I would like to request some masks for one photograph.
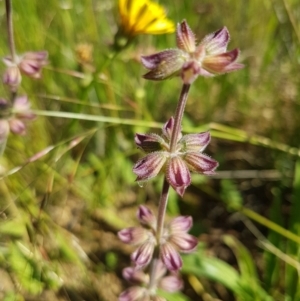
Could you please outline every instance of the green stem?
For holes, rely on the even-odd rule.
[[[8,40],[9,45],[12,61],[12,62],[16,63],[16,55],[14,38],[13,31],[12,11],[12,9],[11,0],[7,0],[5,1],[6,7],[6,18],[7,22]]]
[[[158,213],[157,224],[156,233],[156,237],[158,245],[160,244],[161,238],[163,233],[163,229],[165,216],[168,199],[170,185],[167,180],[165,176],[164,179],[162,191],[159,203]]]
[[[174,127],[172,133],[170,145],[170,152],[174,152],[176,150],[177,140],[178,142],[178,137],[181,131],[182,124],[182,120],[186,104],[188,93],[191,85],[185,84],[182,87],[182,88],[175,115],[174,120]]]
[[[156,249],[151,262],[150,269],[150,279],[148,288],[151,289],[156,285],[155,281],[155,277],[157,268],[157,262],[159,258],[159,251],[163,234],[164,224],[166,211],[168,200],[170,185],[165,175],[162,190],[159,203],[156,230],[157,249]],[[181,91],[178,102],[174,119],[174,126],[172,132],[170,144],[170,152],[175,152],[177,143],[181,130],[182,124],[182,120],[190,87],[190,85],[184,84]]]

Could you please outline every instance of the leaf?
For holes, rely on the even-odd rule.
[[[267,292],[260,286],[260,282],[257,273],[255,264],[251,255],[247,249],[233,236],[225,235],[224,237],[224,241],[233,251],[237,259],[240,271],[240,279],[239,281],[242,287],[244,294],[248,294],[249,299],[246,300],[254,300],[261,301],[259,300],[270,301],[274,299],[266,293]]]
[[[233,182],[231,180],[225,179],[221,181],[221,197],[224,203],[227,205],[229,211],[230,210],[238,210],[242,205],[242,201],[243,201],[240,193]]]
[[[163,297],[167,299],[165,300],[172,301],[192,301],[191,299],[179,292],[175,293],[170,293],[163,291],[159,290],[158,293],[158,295]]]
[[[291,214],[289,224],[289,230],[295,234],[300,236],[300,201],[299,203],[300,197],[300,160],[296,161],[295,173],[295,177],[293,186],[292,205],[290,210]],[[286,266],[285,276],[286,294],[291,297],[292,300],[299,300],[300,296],[298,299],[295,297],[299,290],[300,289],[299,284],[299,272],[294,268],[290,266]],[[294,242],[290,241],[287,246],[287,251],[286,253],[292,257],[299,259],[299,245]]]
[[[239,275],[237,271],[225,262],[220,260],[216,258],[207,257],[202,251],[198,251],[198,253],[195,253],[184,256],[183,259],[184,263],[182,271],[184,273],[189,273],[195,275],[199,277],[204,277],[222,284],[226,287],[233,291],[237,293],[240,291]]]

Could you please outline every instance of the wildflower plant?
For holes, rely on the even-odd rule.
[[[196,279],[202,277],[224,285],[240,300],[296,300],[299,293],[299,232],[296,228],[299,219],[300,163],[296,162],[295,175],[292,171],[294,163],[300,154],[297,144],[297,100],[297,44],[300,33],[292,26],[283,26],[269,7],[265,10],[266,21],[261,28],[253,25],[252,12],[259,8],[259,3],[254,4],[244,13],[245,41],[255,34],[249,57],[254,68],[246,77],[238,77],[234,85],[250,85],[234,92],[244,96],[242,104],[231,94],[233,85],[210,81],[210,77],[232,72],[243,67],[239,62],[240,51],[229,47],[230,36],[226,27],[197,38],[185,20],[176,27],[161,4],[167,2],[154,0],[82,1],[51,1],[25,0],[20,6],[20,1],[5,0],[0,3],[6,7],[8,46],[2,44],[1,77],[3,88],[0,97],[0,155],[10,140],[4,158],[0,160],[1,222],[1,274],[3,279],[0,294],[2,300],[37,299],[59,299],[85,298],[88,294],[100,300],[114,300],[129,301],[146,301],[185,300],[189,298],[177,292],[183,289],[182,269],[192,287],[185,292],[194,300],[211,300],[210,289],[200,290]],[[177,216],[165,216],[170,192],[174,191],[179,200],[186,197],[197,173],[204,177],[214,174],[219,166],[215,155],[207,150],[213,136],[224,137],[235,144],[232,156],[225,155],[232,165],[241,158],[234,140],[254,145],[259,154],[255,160],[248,156],[245,164],[239,161],[238,167],[251,165],[251,172],[230,173],[230,177],[249,176],[277,179],[282,174],[274,170],[260,170],[261,166],[271,168],[270,149],[294,156],[290,159],[275,153],[279,167],[284,163],[282,185],[268,185],[268,197],[247,184],[245,195],[251,194],[251,201],[246,208],[242,204],[242,197],[225,172],[220,174],[220,194],[211,197],[223,201],[230,210],[236,210],[265,250],[259,253],[259,263],[264,258],[263,273],[256,272],[255,263],[237,239],[231,241],[218,231],[205,238],[209,246],[219,254],[220,246],[215,244],[215,238],[221,238],[236,256],[237,263],[234,267],[198,249],[198,237],[192,235],[193,218],[182,213]],[[213,84],[210,98],[218,97],[219,110],[213,113],[224,120],[238,120],[240,130],[213,123],[214,136],[208,131],[187,133],[181,123],[191,86],[197,83],[198,76],[204,85]],[[132,129],[158,125],[141,118],[149,115],[148,108],[157,106],[156,98],[146,105],[144,100],[155,94],[160,83],[148,83],[146,95],[144,79],[154,81],[168,80],[170,96],[177,92],[179,97],[177,110],[162,120],[162,126],[154,133],[138,131],[133,135]],[[157,196],[157,206],[139,205],[137,209],[137,224],[133,225],[119,219],[120,210],[124,213],[135,198],[129,189],[135,177],[140,187],[158,177],[162,182],[161,194]],[[138,67],[136,58],[141,48],[133,47],[116,60],[116,56],[132,43],[149,35],[172,33],[177,28],[174,42],[153,52],[145,52]],[[253,117],[260,122],[260,133],[271,127],[276,135],[276,127],[284,129],[284,140],[292,139],[293,147],[254,134],[250,136],[243,129],[243,115],[246,109],[248,129]],[[197,18],[214,18],[217,11],[211,8],[210,0],[196,5],[191,1],[176,1],[173,10],[179,13],[185,11]],[[48,53],[41,48],[25,49],[24,34],[36,45],[50,45],[52,61],[58,64],[49,68],[46,85],[42,86],[29,82],[42,77],[44,67],[48,62]],[[252,211],[253,195],[273,201],[259,207],[265,214],[267,205],[272,221]],[[121,254],[130,250],[131,263],[123,269],[122,275],[127,286],[121,294],[120,265],[124,262]],[[227,1],[223,6],[230,7],[232,27],[240,20],[241,7]],[[288,188],[288,201],[282,217],[281,195],[286,193],[286,183],[290,183],[291,177],[295,179],[293,196]],[[285,5],[282,15],[293,24],[296,2]],[[131,170],[132,146],[126,139],[133,136],[140,154]],[[252,219],[269,229],[267,240],[247,219]],[[43,97],[42,110],[31,110],[32,97]],[[11,3],[16,9],[15,37],[22,50],[15,47]],[[227,94],[229,98],[226,107],[226,115],[220,117],[219,113]],[[132,72],[144,66],[143,78],[137,79]],[[118,230],[118,239],[127,247],[123,250],[111,235]],[[34,127],[29,124],[37,116],[46,116]],[[228,293],[223,290],[216,293],[224,301]],[[118,26],[112,21],[117,9],[119,11]],[[261,95],[248,113],[249,102]],[[162,45],[170,40],[160,38],[157,42]],[[218,220],[212,219],[209,226],[220,224]],[[263,56],[250,55],[262,49]],[[264,70],[265,76],[261,77],[256,70]],[[270,41],[280,30],[278,40]],[[263,119],[256,111],[263,108]],[[258,146],[268,147],[265,154]],[[284,244],[279,239],[279,235],[285,236]],[[228,259],[227,251],[220,257]],[[264,290],[273,295],[274,299],[265,294]],[[288,133],[284,123],[288,119]],[[29,137],[15,137],[29,133]],[[259,77],[261,87],[256,88]],[[275,78],[270,73],[277,70]]]
[[[210,132],[182,135],[181,124],[191,84],[200,76],[209,77],[241,69],[243,65],[237,62],[239,50],[226,51],[229,40],[229,33],[226,27],[208,35],[196,46],[194,34],[185,20],[177,25],[176,36],[177,48],[165,50],[158,53],[146,56],[142,56],[141,60],[143,65],[150,71],[144,75],[144,79],[155,80],[163,80],[176,76],[180,76],[183,83],[175,115],[168,120],[163,127],[161,135],[155,134],[136,134],[135,139],[136,145],[147,154],[134,165],[133,170],[137,177],[137,182],[145,182],[155,177],[160,173],[164,175],[163,185],[158,207],[157,218],[151,210],[144,206],[140,206],[137,215],[142,227],[134,227],[121,230],[118,234],[119,238],[125,243],[134,245],[136,248],[131,257],[134,267],[124,271],[125,275],[144,275],[144,271],[148,272],[147,280],[124,291],[119,297],[119,301],[166,300],[158,295],[157,289],[159,282],[157,275],[160,264],[164,265],[165,269],[172,273],[178,273],[182,266],[182,261],[180,253],[189,253],[195,250],[197,246],[197,239],[188,233],[193,224],[191,216],[178,216],[168,223],[164,223],[170,186],[183,198],[186,189],[191,183],[191,171],[205,175],[213,175],[218,165],[217,161],[202,152],[211,140]],[[183,284],[178,281],[172,281],[179,291]]]
[[[22,80],[22,75],[37,79],[41,78],[41,70],[48,62],[48,51],[30,51],[20,55],[16,53],[14,37],[11,0],[6,0],[5,3],[7,22],[8,43],[10,51],[9,55],[5,56],[2,60],[6,68],[2,76],[3,84],[7,86],[10,92],[10,96],[9,99],[0,98],[0,142],[2,146],[5,145],[9,132],[22,135],[26,133],[24,121],[28,121],[34,119],[35,115],[30,112],[30,103],[26,95],[18,96],[18,90]],[[5,147],[1,147],[2,151]]]

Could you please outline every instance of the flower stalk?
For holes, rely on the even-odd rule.
[[[12,59],[13,62],[16,62],[16,55],[15,46],[13,29],[12,10],[11,0],[5,0],[6,14],[7,27],[8,37],[9,49],[10,47],[10,52]]]
[[[165,176],[164,178],[163,185],[159,203],[158,208],[157,228],[156,238],[158,243],[161,240],[162,234],[165,218],[166,210],[168,201],[170,184],[168,182]]]
[[[137,271],[144,269],[148,271],[149,277],[143,286],[135,286],[123,292],[119,297],[119,301],[167,301],[156,294],[156,289],[160,287],[168,291],[174,291],[182,289],[182,283],[178,276],[163,276],[161,267],[171,272],[178,272],[182,266],[182,260],[179,253],[189,253],[194,251],[198,243],[197,238],[187,233],[193,225],[192,216],[177,216],[168,223],[165,223],[165,218],[170,186],[183,198],[185,190],[191,183],[191,172],[212,176],[219,163],[202,152],[209,143],[211,138],[209,132],[181,135],[182,121],[191,84],[200,76],[208,77],[240,69],[244,66],[236,62],[239,54],[238,48],[227,52],[227,45],[229,41],[229,33],[226,27],[208,35],[196,46],[195,36],[185,20],[177,25],[176,39],[177,49],[170,49],[151,55],[142,57],[141,62],[149,71],[144,75],[145,79],[160,81],[175,76],[181,76],[182,86],[174,118],[172,117],[166,122],[162,129],[162,134],[135,134],[135,144],[147,154],[134,165],[133,171],[137,176],[136,181],[141,182],[147,181],[155,177],[160,173],[164,174],[162,189],[159,201],[157,217],[146,206],[140,206],[137,216],[140,221],[141,227],[134,227],[121,230],[118,234],[120,239],[125,243],[136,245],[137,249],[132,253],[131,258]],[[128,270],[133,276],[139,273]]]
[[[174,127],[171,138],[170,147],[170,152],[174,152],[176,147],[176,143],[178,140],[179,135],[181,131],[181,125],[184,112],[188,96],[189,88],[190,90],[190,85],[183,84],[176,111],[174,121]],[[158,208],[157,229],[156,236],[157,242],[161,241],[162,234],[165,221],[165,217],[169,194],[170,185],[167,180],[166,175],[163,181],[163,185],[159,203]],[[155,278],[157,266],[157,259],[153,259],[151,263],[150,272],[150,289],[154,282],[155,282]]]
[[[190,85],[188,84],[183,84],[182,88],[177,107],[174,119],[174,127],[171,138],[170,147],[170,152],[174,152],[175,150],[181,128],[182,120],[187,100],[190,87]]]

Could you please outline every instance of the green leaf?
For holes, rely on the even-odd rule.
[[[167,299],[165,300],[172,301],[192,301],[191,299],[179,292],[175,293],[170,293],[160,290],[158,291],[158,295],[163,297]]]
[[[289,230],[297,235],[300,235],[300,200],[300,160],[296,161],[295,173],[295,177],[293,187],[292,203],[291,210],[291,214],[289,226]],[[286,294],[291,297],[292,300],[300,300],[300,296],[296,299],[296,295],[300,289],[299,276],[299,272],[295,268],[290,266],[286,266],[285,276],[286,282]],[[299,244],[294,243],[296,242],[289,241],[287,247],[287,254],[295,258],[300,259],[300,251]]]
[[[242,277],[252,279],[257,279],[257,274],[254,262],[253,261],[252,257],[247,249],[235,238],[232,236],[226,235],[222,238],[226,245],[232,249],[237,259]]]
[[[14,243],[10,243],[10,249],[8,261],[10,262],[11,269],[15,274],[22,287],[31,294],[36,295],[41,293],[44,287],[44,283],[40,280],[40,271],[36,270],[36,266],[34,266],[33,262],[30,257],[32,256],[32,252],[28,250],[27,254],[25,254],[25,247],[21,249],[20,246]]]
[[[225,262],[220,260],[216,258],[207,257],[202,251],[198,251],[198,253],[195,253],[184,256],[183,259],[184,262],[182,272],[185,273],[189,273],[195,275],[199,277],[204,277],[222,284],[226,287],[233,291],[237,293],[240,291],[239,275],[237,271]]]
[[[25,222],[20,219],[16,219],[9,220],[2,222],[0,228],[0,233],[3,237],[3,235],[7,235],[13,238],[21,238],[26,232],[26,228],[24,223]]]
[[[240,283],[243,289],[243,293],[250,298],[246,300],[255,300],[259,301],[261,300],[270,301],[274,299],[267,294],[267,293],[260,285],[255,265],[253,258],[249,252],[237,239],[232,236],[226,235],[224,237],[224,241],[233,251],[237,259],[240,271]]]
[[[264,256],[264,262],[265,264],[264,269],[264,273],[263,277],[266,290],[269,291],[273,287],[275,287],[278,283],[280,279],[280,268],[281,260],[273,253],[265,249]],[[281,212],[282,204],[281,192],[280,188],[275,188],[271,190],[274,196],[272,206],[270,206],[270,219],[277,224],[281,226],[283,225],[283,220]],[[270,243],[275,246],[279,247],[283,245],[283,242],[280,235],[277,232],[270,230],[267,238]]]
[[[238,210],[242,205],[242,201],[243,201],[240,193],[233,182],[231,180],[225,179],[221,181],[221,197],[224,203],[227,205],[229,211],[230,210]]]

